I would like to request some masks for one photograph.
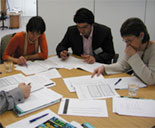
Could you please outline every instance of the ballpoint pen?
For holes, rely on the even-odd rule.
[[[31,82],[27,84],[27,85],[31,85]]]
[[[28,68],[28,66],[26,62],[25,63],[24,65]]]
[[[44,114],[33,119],[29,120],[30,124],[31,123],[35,121],[48,115],[50,113],[45,113],[47,114]]]
[[[117,79],[119,80],[115,82],[114,85],[116,85],[123,79],[119,78],[121,79]]]

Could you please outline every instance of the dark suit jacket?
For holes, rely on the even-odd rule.
[[[110,64],[112,59],[113,58],[115,53],[113,45],[111,30],[107,26],[95,23],[94,26],[92,41],[92,50],[95,58],[97,62],[103,63]],[[60,58],[60,52],[64,50],[68,50],[68,48],[71,48],[74,54],[79,56],[83,54],[83,41],[82,37],[79,32],[76,25],[74,26],[70,26],[67,31],[63,39],[58,45],[56,49],[57,54]]]

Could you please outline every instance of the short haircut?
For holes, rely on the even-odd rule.
[[[142,43],[144,43],[149,42],[150,38],[149,34],[145,25],[141,19],[134,17],[136,18],[130,18],[125,21],[122,25],[120,29],[120,32],[122,37],[125,36],[129,36],[133,35],[137,37],[139,37],[140,33],[143,32],[144,32],[144,38],[142,39]]]
[[[87,23],[91,25],[94,23],[94,17],[93,13],[89,10],[85,8],[79,8],[81,9],[77,10],[75,16],[74,14],[74,19],[73,19],[75,23]]]
[[[35,16],[31,18],[28,22],[26,26],[26,31],[29,32],[29,31],[32,32],[37,32],[41,34],[43,34],[45,32],[46,28],[46,26],[44,20],[43,21],[42,17],[38,16]]]

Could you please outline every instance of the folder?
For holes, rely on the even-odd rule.
[[[61,95],[56,92],[52,90],[47,88],[44,88],[37,91],[33,92],[32,92],[29,98],[24,101],[26,102],[22,103],[21,103],[15,106],[15,110],[14,110],[18,116],[22,116],[29,113],[33,112],[46,107],[57,103],[61,101],[60,100],[62,97],[62,95]]]

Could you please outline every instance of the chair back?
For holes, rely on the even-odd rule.
[[[119,54],[117,53],[115,53],[113,60],[112,58],[112,63],[116,63],[119,57]]]
[[[10,40],[16,33],[12,33],[14,34],[8,34],[4,36],[1,38],[0,49],[0,64],[4,63],[3,62],[3,61],[2,57],[5,50]]]
[[[6,14],[2,11],[1,10],[1,15],[0,20],[4,20],[7,19],[7,16],[4,15]]]

